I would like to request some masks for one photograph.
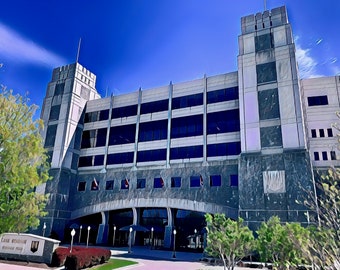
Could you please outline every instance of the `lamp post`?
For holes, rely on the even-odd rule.
[[[153,249],[153,240],[154,234],[153,236],[154,232],[154,228],[152,226],[151,231],[151,249]]]
[[[115,244],[115,238],[116,230],[116,226],[114,226],[113,229],[114,230],[113,235],[113,247]]]
[[[87,228],[88,231],[87,236],[87,247],[88,249],[89,240],[89,236],[91,227],[89,225]]]
[[[195,248],[197,248],[197,229],[194,229],[195,243]]]
[[[79,239],[78,242],[80,245],[81,237],[82,229],[82,225],[80,225]]]
[[[129,229],[129,248],[128,253],[131,253],[131,245],[132,239],[131,235],[133,230],[131,226]]]
[[[73,241],[75,233],[76,233],[74,229],[72,229],[71,234],[71,244],[70,253],[72,253]]]
[[[43,226],[43,235],[42,235],[44,238],[46,227],[46,223],[44,221]]]
[[[173,256],[171,257],[176,258],[176,234],[177,232],[175,228],[173,231],[174,238],[173,245]]]

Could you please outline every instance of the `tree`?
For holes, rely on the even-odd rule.
[[[47,199],[45,195],[34,192],[34,188],[48,180],[48,169],[46,152],[43,147],[43,140],[38,131],[42,126],[42,120],[32,120],[37,107],[33,105],[28,105],[28,99],[19,95],[13,95],[12,91],[8,91],[3,86],[0,90],[0,195],[0,233],[7,232],[23,232],[27,231],[29,227],[35,227],[39,225],[39,217],[45,215],[44,210]]]
[[[291,266],[297,266],[307,262],[305,255],[302,251],[302,247],[309,245],[309,234],[308,230],[297,223],[291,223],[281,224],[280,219],[276,216],[272,216],[267,222],[263,222],[257,232],[258,236],[256,243],[257,243],[257,250],[259,253],[261,261],[273,263],[274,268],[285,269]]]
[[[216,214],[213,216],[209,214],[206,214],[207,230],[208,231],[207,238],[207,245],[206,252],[210,255],[216,257],[220,257],[224,265],[224,269],[228,268],[233,270],[238,261],[247,256],[251,253],[254,246],[254,237],[252,231],[248,227],[243,224],[243,220],[240,218],[236,221],[226,218],[224,214]]]

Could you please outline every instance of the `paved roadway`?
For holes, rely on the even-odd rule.
[[[173,258],[173,251],[154,250],[144,247],[133,247],[131,253],[127,253],[127,248],[119,248],[111,249],[112,256],[117,258],[133,260],[139,263],[136,265],[128,266],[120,269],[137,270],[206,270],[223,270],[223,266],[213,266],[208,264],[204,262],[200,262],[199,259],[202,258],[202,254],[198,253],[176,252],[176,258]],[[38,268],[36,264],[22,265],[8,264],[0,263],[0,270],[33,270],[52,269],[54,270],[58,268],[44,268],[44,265],[40,265]],[[240,268],[243,270],[247,270],[249,268]]]

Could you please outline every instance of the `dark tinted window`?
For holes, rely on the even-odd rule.
[[[99,181],[98,181],[94,178],[91,183],[91,190],[99,190]]]
[[[214,134],[232,132],[238,131],[240,130],[239,109],[235,109],[233,110],[223,111],[211,113],[210,112],[207,116],[207,133],[210,134]]]
[[[238,185],[238,175],[230,175],[230,186],[233,187],[237,187]]]
[[[94,166],[99,166],[104,164],[104,155],[98,155],[94,156]]]
[[[56,84],[55,90],[55,94],[54,94],[55,96],[60,95],[62,95],[64,93],[64,89],[65,83],[58,83],[60,84]]]
[[[239,98],[238,93],[238,87],[232,87],[230,88],[222,89],[208,92],[207,95],[207,102],[208,104],[226,101],[232,100],[236,100]]]
[[[325,137],[325,133],[323,129],[319,129],[320,138],[321,137]]]
[[[59,118],[60,109],[61,105],[54,105],[56,106],[52,106],[51,109],[50,113],[49,120],[58,120]]]
[[[274,62],[269,62],[271,63],[260,64],[256,66],[257,78],[257,83],[260,84],[264,83],[275,82],[277,79],[276,67],[276,63]]]
[[[83,157],[79,157],[79,162],[78,167],[85,167],[92,166],[92,164],[93,156],[81,156]]]
[[[109,119],[109,109],[105,110],[101,110],[99,113],[99,119],[100,121]]]
[[[329,137],[333,137],[333,133],[331,128],[330,128],[328,129],[327,130],[327,136]]]
[[[91,112],[85,113],[84,123],[93,122],[98,121],[99,112],[97,111],[93,112]]]
[[[335,151],[332,151],[330,152],[331,156],[331,160],[336,160],[336,155]]]
[[[144,189],[146,185],[146,179],[137,179],[137,189]]]
[[[44,147],[46,148],[47,147],[53,147],[55,142],[56,133],[57,129],[57,125],[52,125],[48,126],[46,134],[45,143]]]
[[[157,188],[163,188],[164,186],[164,182],[163,178],[159,177],[161,178],[154,178],[154,186],[152,187]]]
[[[106,181],[106,190],[113,190],[114,188],[114,180],[110,180]]]
[[[172,119],[171,130],[171,138],[177,138],[194,136],[198,136],[203,134],[203,115],[194,115],[194,116],[175,118]]]
[[[134,124],[130,125],[125,125],[121,126],[111,127],[110,132],[109,145],[114,145],[123,144],[134,143],[135,141],[135,139],[136,125]]]
[[[257,36],[255,38],[255,51],[257,52],[263,50],[269,49],[274,47],[273,43],[273,38],[271,33],[268,33],[263,35]]]
[[[130,185],[130,183],[129,179],[124,179],[122,180],[121,181],[121,189],[129,189]]]
[[[158,149],[156,150],[152,150],[138,151],[137,156],[137,162],[144,162],[153,161],[166,160],[166,149]]]
[[[181,177],[171,177],[171,187],[173,188],[177,188],[181,187]]]
[[[201,175],[197,175],[199,176],[191,176],[190,179],[190,187],[199,187],[203,186],[203,179]]]
[[[123,107],[115,108],[112,109],[112,113],[111,117],[112,119],[119,118],[127,117],[137,115],[137,104],[128,106]]]
[[[157,140],[162,140],[167,138],[167,132],[168,120],[159,120],[161,121],[148,122],[144,123],[140,123],[139,128],[139,141],[141,142]]]
[[[308,99],[308,105],[311,106],[328,105],[328,99],[326,95],[322,96],[318,96],[310,97],[306,98]]]
[[[96,147],[98,147],[105,146],[106,144],[107,128],[101,128],[103,129],[98,129],[97,132],[96,143]]]
[[[311,131],[312,138],[316,138],[317,137],[316,132],[315,128],[314,130],[313,128]]]
[[[210,178],[210,186],[221,186],[221,181],[222,183],[221,179],[221,175],[211,175]]]
[[[328,152],[323,151],[322,154],[322,159],[324,160],[328,160],[327,153]]]
[[[107,163],[108,165],[117,164],[133,163],[133,159],[134,153],[132,152],[125,152],[121,153],[109,154],[107,156]]]
[[[168,109],[168,100],[161,100],[157,101],[145,103],[142,103],[141,106],[140,114],[145,114],[157,112],[163,111],[167,111]]]
[[[219,156],[223,156],[236,155],[240,154],[241,150],[241,143],[239,142],[230,142],[230,143],[210,144],[207,147],[207,155],[208,157]]]
[[[170,153],[170,159],[176,159],[195,158],[202,157],[203,155],[203,146],[201,145],[197,145],[199,146],[189,146],[185,147],[171,148]]]
[[[172,109],[179,109],[183,108],[196,106],[204,104],[203,103],[203,93],[198,93],[200,94],[196,94],[187,96],[177,97],[172,99]]]
[[[85,191],[86,187],[86,182],[84,181],[80,182],[78,184],[78,191]]]
[[[319,154],[318,152],[314,152],[314,160],[318,161],[319,159],[320,161]]]

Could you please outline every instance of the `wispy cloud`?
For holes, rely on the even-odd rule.
[[[298,42],[298,37],[295,38],[296,55],[296,59],[298,63],[299,68],[299,72],[300,78],[309,78],[318,77],[322,75],[317,74],[316,68],[318,64],[318,63],[310,54],[310,49],[303,49]],[[322,39],[320,39],[318,44],[322,42]]]
[[[67,62],[61,57],[52,52],[49,51],[30,40],[21,35],[12,29],[8,27],[0,22],[0,57],[1,63],[2,62],[1,58],[6,59],[14,60],[18,62],[45,66],[49,67],[53,67],[61,65]]]

